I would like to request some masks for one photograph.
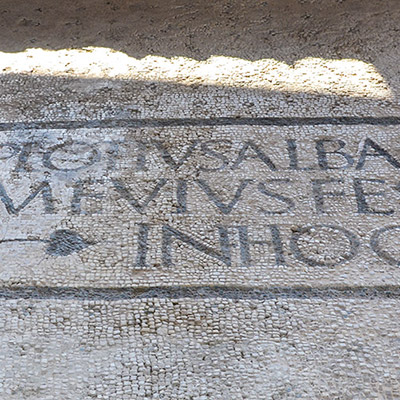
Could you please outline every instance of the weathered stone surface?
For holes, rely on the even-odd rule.
[[[167,298],[154,298],[125,301],[81,301],[57,300],[49,301],[21,300],[8,302],[1,307],[2,335],[1,355],[7,355],[7,368],[2,369],[3,393],[10,399],[30,398],[53,399],[57,396],[67,399],[116,398],[120,399],[143,398],[189,398],[238,399],[283,398],[287,399],[308,398],[328,399],[335,398],[398,398],[400,391],[398,376],[400,365],[397,355],[400,350],[396,334],[399,316],[398,300],[364,299],[333,299],[327,300],[293,299],[253,300],[217,298],[213,299]]]
[[[355,0],[335,3],[326,1],[214,3],[202,6],[181,1],[129,5],[118,1],[100,5],[86,2],[63,5],[55,27],[54,5],[42,0],[40,5],[4,4],[0,35],[0,266],[0,397],[6,399],[199,399],[400,399],[399,373],[400,225],[399,61],[396,51],[400,9],[395,1],[365,4]],[[52,26],[55,34],[46,36]]]

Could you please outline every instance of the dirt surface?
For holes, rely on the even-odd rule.
[[[29,48],[57,49],[80,48],[90,46],[111,48],[138,59],[152,54],[167,57],[183,56],[202,61],[214,55],[237,57],[248,60],[273,59],[291,64],[306,57],[319,57],[327,59],[357,59],[373,64],[390,83],[398,83],[399,70],[396,55],[398,46],[400,10],[396,0],[365,2],[358,0],[330,1],[326,0],[244,1],[213,2],[170,0],[164,2],[154,1],[128,1],[86,0],[55,3],[49,0],[18,1],[2,0],[0,7],[0,50],[6,52],[19,52]]]
[[[174,1],[72,1],[55,5],[52,1],[36,0],[29,2],[3,0],[1,6],[2,23],[1,46],[3,51],[20,51],[32,47],[51,49],[78,48],[90,46],[109,47],[139,58],[151,54],[169,57],[182,56],[199,59],[205,59],[212,55],[233,56],[252,60],[264,58],[273,58],[290,62],[308,56],[330,58],[357,58],[369,61],[391,46],[395,50],[397,43],[398,2],[391,0],[385,0],[367,3],[356,0],[334,1],[319,0],[315,1],[228,1],[224,2]]]

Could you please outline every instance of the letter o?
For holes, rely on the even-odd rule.
[[[0,151],[0,160],[6,160],[13,157],[14,156],[20,151],[20,147],[13,143],[7,142],[5,143],[0,143],[0,149],[5,148],[9,148],[11,151],[9,155],[2,155]]]
[[[380,247],[379,241],[381,234],[395,229],[399,229],[400,231],[400,225],[392,225],[394,226],[389,226],[381,228],[373,232],[372,237],[371,235],[370,245],[373,251],[380,257],[384,259],[389,262],[389,264],[393,265],[400,266],[400,260],[396,259],[389,254]]]
[[[101,156],[100,151],[93,146],[87,143],[83,142],[74,142],[72,143],[65,143],[61,145],[57,145],[48,151],[43,155],[43,165],[50,169],[62,171],[77,171],[90,166],[100,160]],[[61,168],[55,165],[51,159],[54,154],[57,150],[61,150],[68,146],[72,145],[82,146],[86,146],[91,149],[91,154],[86,161],[83,162],[83,165],[75,168]],[[64,150],[66,154],[68,152]]]
[[[309,226],[301,228],[299,231],[293,233],[290,242],[290,247],[295,256],[298,260],[307,264],[310,266],[334,266],[339,265],[354,258],[357,255],[360,244],[358,239],[356,235],[349,231],[341,227],[333,225],[328,225],[323,224],[319,225]],[[309,258],[304,255],[299,247],[298,242],[302,235],[306,234],[310,232],[312,228],[324,228],[324,227],[341,232],[345,235],[350,245],[350,250],[348,254],[342,256],[343,260],[336,262],[322,262]]]

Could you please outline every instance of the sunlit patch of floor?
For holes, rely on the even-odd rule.
[[[99,78],[125,79],[170,82],[185,84],[200,84],[250,88],[289,92],[299,92],[340,95],[381,99],[388,99],[392,97],[391,90],[383,77],[372,64],[356,59],[339,59],[307,58],[299,60],[292,65],[273,59],[263,59],[255,61],[223,56],[213,56],[204,61],[183,57],[169,58],[151,55],[138,59],[108,48],[90,47],[79,49],[66,49],[55,51],[34,48],[18,53],[0,53],[0,71],[44,75],[60,75]]]

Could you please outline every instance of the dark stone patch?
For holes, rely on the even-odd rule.
[[[56,256],[67,256],[73,253],[78,252],[82,250],[91,244],[83,239],[79,234],[70,230],[57,230],[50,235],[49,244],[46,250],[48,254]]]

